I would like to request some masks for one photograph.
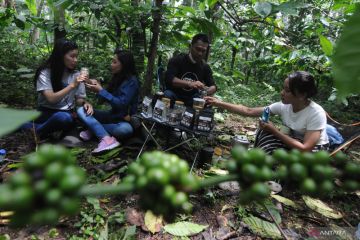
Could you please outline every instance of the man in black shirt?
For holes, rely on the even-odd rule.
[[[200,97],[200,91],[205,89],[208,95],[213,95],[216,91],[216,86],[214,82],[211,69],[205,61],[205,58],[209,48],[209,40],[207,35],[201,33],[194,36],[191,43],[189,53],[183,53],[171,58],[168,64],[166,74],[165,72],[166,89],[164,92],[165,96],[171,99],[172,105],[176,99],[184,102],[186,106],[192,106],[193,98]]]

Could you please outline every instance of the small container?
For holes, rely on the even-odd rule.
[[[232,145],[233,147],[237,145],[240,145],[246,148],[247,150],[248,148],[250,144],[250,143],[247,138],[246,135],[235,135],[232,139]]]
[[[152,101],[152,108],[154,108],[156,104],[157,100],[162,100],[163,96],[164,98],[164,93],[160,91],[159,91],[153,96]]]
[[[186,106],[185,108],[184,103],[183,101],[175,101],[174,109],[176,109],[184,111],[186,110]]]
[[[205,104],[205,100],[201,98],[193,98],[193,107],[194,109],[199,108],[200,110],[204,108]]]
[[[164,104],[164,108],[162,114],[162,121],[164,122],[168,121],[168,119],[170,112],[170,99],[168,98],[163,97],[162,100]]]
[[[194,106],[194,111],[195,109],[194,114],[195,112],[194,117],[194,122],[193,126],[195,130],[197,129],[198,125],[199,116],[202,109],[200,106]]]
[[[152,108],[151,103],[152,105],[152,101],[149,97],[145,96],[143,101],[142,104],[142,115],[147,118],[150,117],[152,117]]]
[[[153,118],[161,122],[163,122],[163,114],[165,107],[165,105],[163,101],[161,100],[157,100],[157,101],[153,110]]]
[[[208,91],[209,87],[206,87],[202,90],[200,90],[200,98],[203,98],[207,96],[208,95]]]
[[[264,122],[268,122],[270,114],[270,109],[269,107],[265,107],[262,114],[261,120]]]
[[[4,159],[6,154],[6,150],[4,149],[0,149],[0,161],[1,163]]]
[[[170,125],[176,125],[180,124],[180,121],[184,112],[185,112],[186,108],[184,105],[184,102],[180,101],[176,101],[172,110],[171,108],[168,114],[168,120]]]
[[[197,166],[198,168],[209,169],[211,167],[212,163],[212,159],[214,152],[214,148],[210,147],[205,147],[201,149],[199,153],[199,158]]]
[[[196,121],[195,129],[199,131],[208,132],[212,129],[213,117],[213,111],[205,109],[198,112],[200,113],[196,116],[196,118],[195,123]]]
[[[181,125],[190,129],[194,128],[193,127],[195,115],[195,110],[189,107],[190,108],[186,108],[185,112],[183,113],[182,118],[180,122],[180,126]]]
[[[85,67],[82,67],[80,71],[80,75],[87,76],[88,78],[89,74],[89,69]]]
[[[173,126],[174,126],[179,124],[179,120],[178,115],[175,111],[171,111],[169,115],[168,116],[168,123]]]

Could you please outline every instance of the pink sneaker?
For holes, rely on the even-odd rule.
[[[84,141],[88,141],[92,138],[93,134],[92,133],[90,130],[85,130],[87,131],[81,131],[79,135],[80,138]]]
[[[93,154],[97,154],[105,151],[113,149],[119,146],[120,146],[120,144],[114,137],[106,136],[105,137],[101,139],[100,143],[99,143],[97,148],[92,151]]]

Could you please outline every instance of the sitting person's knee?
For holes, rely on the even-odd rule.
[[[132,135],[134,131],[131,125],[129,124],[127,125],[125,125],[115,128],[112,134],[115,137],[120,140],[122,140],[128,138]]]
[[[73,119],[70,113],[64,112],[60,112],[56,113],[56,118],[59,122],[64,123],[72,123],[73,121]]]
[[[86,116],[86,112],[84,108],[85,107],[80,107],[78,108],[77,109],[77,116],[80,118],[84,118]]]

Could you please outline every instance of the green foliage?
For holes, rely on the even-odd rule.
[[[37,14],[36,1],[37,0],[26,0],[25,2],[28,8],[32,15],[36,15]]]
[[[71,216],[76,214],[80,206],[80,200],[77,194],[79,189],[84,183],[86,179],[85,172],[74,164],[76,160],[67,150],[60,146],[42,145],[37,153],[30,154],[24,158],[24,168],[16,174],[12,175],[8,182],[0,186],[1,187],[0,210],[14,211],[15,212],[11,219],[11,226],[22,227],[29,223],[36,225],[50,224],[55,224],[62,214]]]
[[[182,237],[195,235],[201,232],[209,226],[205,225],[201,225],[189,222],[177,222],[177,223],[165,225],[164,228],[165,232],[175,236],[180,236]]]
[[[320,40],[320,44],[324,52],[327,56],[331,56],[333,51],[333,47],[331,42],[325,37],[321,35],[319,36]]]
[[[276,239],[280,239],[282,238],[281,234],[279,230],[274,223],[269,222],[261,219],[257,217],[250,215],[250,216],[243,218],[242,221],[249,226],[249,227],[254,233],[266,238]]]
[[[345,1],[326,2],[322,1],[307,2],[301,1],[262,1],[240,2],[227,1],[220,6],[216,0],[197,1],[193,6],[175,5],[173,1],[163,7],[160,39],[158,50],[165,64],[175,51],[187,51],[189,42],[194,33],[207,32],[212,40],[209,62],[212,67],[219,90],[218,94],[225,99],[239,99],[239,101],[253,105],[262,105],[278,99],[276,94],[287,74],[296,70],[307,70],[314,75],[321,90],[320,100],[325,102],[331,93],[333,82],[329,57],[332,53],[332,46],[340,32],[344,21],[355,9],[355,4]],[[0,10],[0,41],[3,46],[0,50],[1,56],[12,56],[0,59],[0,86],[0,102],[35,106],[36,95],[32,82],[31,75],[51,50],[54,21],[52,16],[58,7],[66,9],[66,25],[67,37],[77,40],[80,47],[80,57],[79,66],[89,66],[91,77],[103,77],[107,82],[111,76],[108,67],[115,46],[134,50],[140,71],[144,71],[149,40],[152,35],[150,28],[152,21],[151,11],[152,5],[148,2],[143,2],[137,5],[130,2],[102,1],[79,1],[47,1],[45,7],[49,11],[42,11],[41,17],[36,17],[36,1],[28,0],[17,5],[15,9],[9,8]],[[34,27],[40,28],[40,39],[34,44],[28,44],[29,30]],[[275,91],[270,93],[263,89],[262,81],[274,87]],[[356,79],[356,77],[347,77],[348,65],[344,74],[335,69],[343,79]],[[21,73],[16,70],[26,67],[30,70],[26,73]],[[334,63],[341,68],[342,58]],[[142,42],[135,42],[141,32]],[[341,51],[347,51],[347,42]],[[116,16],[122,16],[115,23]],[[350,59],[344,55],[343,59]],[[356,107],[358,102],[354,101]]]
[[[264,17],[266,17],[271,13],[272,9],[272,5],[270,3],[266,2],[256,2],[255,6],[254,7],[255,12],[261,16]]]
[[[0,137],[14,130],[20,126],[22,124],[27,121],[29,121],[35,118],[39,115],[39,112],[33,111],[19,110],[4,108],[0,108],[0,113],[1,117],[0,122]]]
[[[336,82],[336,87],[338,88],[340,95],[344,96],[345,95],[351,93],[360,93],[360,58],[359,60],[360,32],[358,32],[360,20],[360,7],[358,6],[354,14],[345,25],[342,35],[337,44],[335,52],[333,62],[334,60],[334,75]]]
[[[140,156],[140,161],[132,163],[129,167],[127,176],[124,180],[124,183],[134,185],[141,197],[139,204],[145,210],[150,210],[156,215],[163,215],[164,218],[169,221],[173,221],[176,213],[190,213],[192,210],[192,205],[189,201],[187,192],[193,191],[198,188],[198,179],[190,173],[188,163],[173,154],[168,154],[163,152],[155,151],[153,152],[147,152]]]

